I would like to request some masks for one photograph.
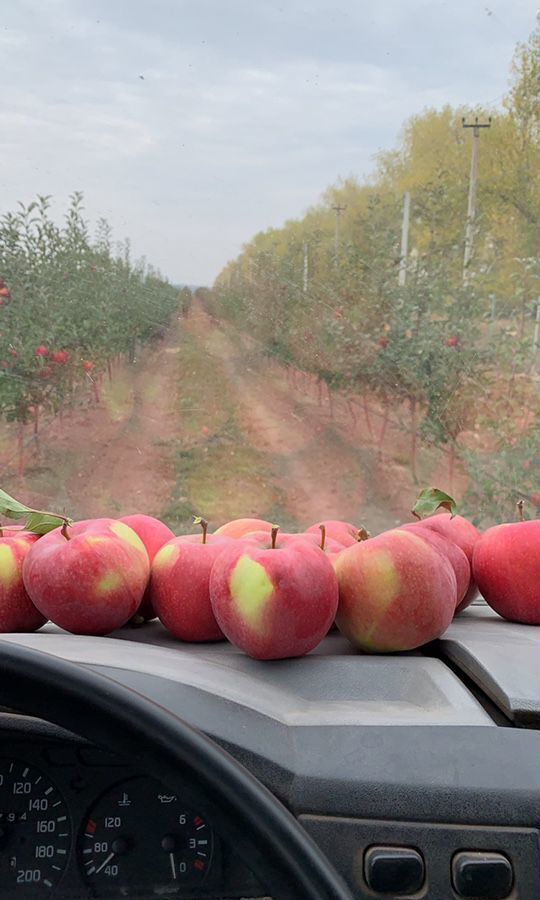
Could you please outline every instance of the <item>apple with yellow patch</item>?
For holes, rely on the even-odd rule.
[[[32,546],[38,539],[37,535],[27,532],[17,526],[0,528],[0,633],[21,632],[33,632],[40,628],[48,620],[36,608],[30,598],[24,586],[22,574],[23,563]]]
[[[252,658],[266,660],[302,656],[316,647],[328,632],[336,613],[338,596],[337,581],[331,564],[325,554],[317,547],[303,541],[290,540],[282,546],[277,545],[277,528],[273,526],[271,548],[265,549],[247,543],[229,546],[216,559],[210,577],[210,599],[218,625],[229,640]]]
[[[180,536],[166,543],[158,552],[153,561],[149,586],[149,597],[162,624],[178,639],[190,642],[205,642],[221,640],[225,637],[216,621],[210,601],[209,588],[210,574],[215,561],[227,546],[234,541],[230,538],[207,534],[207,521],[199,518],[203,530],[196,541],[194,535]]]
[[[354,645],[367,652],[387,652],[411,650],[437,638],[444,632],[452,620],[456,605],[457,591],[456,576],[448,559],[420,536],[409,531],[395,529],[342,550],[334,564],[339,586],[339,604],[336,620],[337,627]]]
[[[23,564],[23,578],[25,587],[33,603],[41,613],[61,628],[76,634],[105,635],[124,625],[137,611],[147,586],[150,568],[148,554],[142,541],[127,524],[113,519],[103,518],[82,521],[55,529],[39,539],[31,548]]]

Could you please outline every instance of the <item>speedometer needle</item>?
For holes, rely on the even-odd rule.
[[[171,866],[173,879],[177,880],[176,867],[175,860],[173,851],[169,855]]]
[[[116,854],[112,851],[106,858],[103,862],[96,870],[95,874],[97,874],[114,858]]]

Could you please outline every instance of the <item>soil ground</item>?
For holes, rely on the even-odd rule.
[[[63,511],[77,518],[145,512],[163,518],[178,533],[192,530],[191,515],[202,514],[215,526],[237,516],[260,516],[289,528],[307,525],[325,518],[341,518],[367,527],[373,534],[410,517],[409,511],[420,486],[431,484],[449,490],[448,458],[443,453],[422,446],[418,454],[418,484],[410,472],[410,435],[405,414],[393,409],[380,442],[385,419],[383,409],[370,397],[367,416],[361,398],[329,397],[316,383],[269,361],[255,343],[226,324],[215,321],[196,303],[188,319],[177,319],[163,340],[142,350],[134,364],[115,365],[111,382],[105,377],[97,403],[91,388],[76,409],[41,428],[38,447],[28,428],[25,471],[22,477],[16,475],[16,435],[8,426],[0,436],[2,488],[37,507]],[[466,483],[458,469],[451,489],[459,497]]]

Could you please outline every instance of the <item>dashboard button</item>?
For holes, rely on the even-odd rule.
[[[421,889],[425,879],[425,869],[423,859],[419,852],[412,848],[405,847],[373,846],[366,851],[364,859],[364,873],[366,882],[369,888],[375,892],[395,896],[405,896],[415,893]]]
[[[470,852],[457,853],[452,859],[452,876],[454,888],[460,897],[471,898],[478,900],[503,900],[511,893],[514,879],[512,866],[507,857],[499,853],[481,852]]]

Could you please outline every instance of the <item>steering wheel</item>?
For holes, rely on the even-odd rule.
[[[142,694],[84,666],[71,663],[47,653],[5,642],[0,645],[0,704],[5,707],[50,721],[124,758],[138,763],[144,772],[180,792],[186,770],[194,786],[210,798],[217,830],[233,840],[237,851],[276,900],[352,900],[352,893],[319,848],[294,817],[251,773],[205,735]]]

